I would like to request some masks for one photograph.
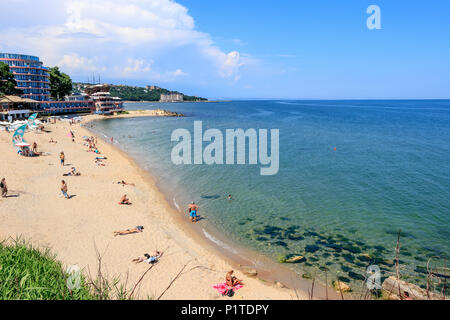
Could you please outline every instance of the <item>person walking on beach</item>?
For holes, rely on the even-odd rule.
[[[63,196],[67,199],[69,199],[68,192],[68,188],[66,183],[63,179],[62,181],[61,190]]]
[[[1,193],[2,197],[6,197],[8,192],[8,190],[5,178],[2,178],[1,183],[0,181],[0,185]]]
[[[65,159],[65,155],[64,152],[61,152],[60,155],[61,166],[64,166]]]

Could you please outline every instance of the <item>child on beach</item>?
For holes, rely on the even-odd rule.
[[[121,231],[114,231],[114,236],[122,235],[126,235],[130,234],[139,233],[143,232],[144,228],[143,226],[136,226],[135,228],[131,229],[129,229]]]
[[[7,192],[8,192],[7,186],[5,178],[2,178],[1,183],[0,181],[0,185],[1,193],[2,197],[6,197],[7,196]]]
[[[67,199],[69,199],[68,192],[68,188],[66,183],[63,179],[62,181],[61,190],[63,196]]]
[[[64,166],[65,159],[65,155],[64,152],[61,152],[60,154],[60,158],[61,166]]]

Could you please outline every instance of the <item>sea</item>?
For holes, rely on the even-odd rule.
[[[326,272],[328,279],[337,279],[356,288],[368,277],[367,267],[376,265],[384,278],[396,274],[396,258],[402,279],[425,288],[430,267],[445,268],[450,250],[450,100],[374,100],[318,101],[254,100],[199,103],[125,103],[126,110],[159,108],[183,113],[185,117],[151,117],[120,119],[107,119],[94,122],[92,129],[107,139],[114,136],[114,143],[125,151],[157,179],[158,185],[180,214],[185,214],[187,205],[194,200],[199,206],[203,226],[211,226],[231,243],[247,248],[278,263],[282,263],[301,276],[322,279]],[[186,129],[194,135],[194,121],[202,121],[203,130],[218,129],[225,135],[227,129],[279,129],[279,172],[274,175],[260,175],[260,164],[187,164],[175,165],[171,160],[172,149],[179,143],[170,139],[174,129]],[[223,245],[223,251],[233,250],[233,246],[214,240],[214,234],[207,233],[209,239]],[[294,256],[304,256],[296,263],[288,264],[284,261]],[[441,290],[443,278],[433,278],[436,289]],[[203,141],[203,148],[210,143]]]

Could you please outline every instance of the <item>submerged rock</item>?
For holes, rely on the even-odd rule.
[[[371,255],[367,253],[362,253],[364,254],[359,255],[358,258],[361,261],[368,261],[372,260],[372,259]]]
[[[314,253],[320,249],[318,246],[314,245],[308,245],[305,247],[305,251],[310,253]]]
[[[276,241],[271,244],[279,246],[286,248],[288,247],[287,243],[283,241]]]
[[[341,248],[343,249],[350,252],[355,254],[356,253],[361,253],[361,249],[359,247],[348,244],[349,245],[345,245]]]
[[[288,239],[291,240],[295,241],[302,240],[304,239],[303,235],[298,233],[288,233],[287,236]]]
[[[352,271],[349,271],[348,273],[349,277],[350,277],[356,280],[365,280],[365,277],[363,275],[356,273]]]

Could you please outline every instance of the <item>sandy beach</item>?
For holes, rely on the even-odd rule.
[[[81,137],[93,134],[78,124],[70,126],[68,122],[58,121],[56,124],[47,124],[45,128],[51,132],[27,132],[24,137],[29,143],[37,142],[38,151],[47,154],[37,157],[19,157],[11,144],[12,133],[0,131],[0,151],[1,157],[0,176],[6,178],[10,197],[0,199],[0,239],[22,237],[40,248],[49,248],[64,265],[78,265],[87,274],[96,275],[97,263],[97,252],[101,254],[103,273],[110,277],[119,277],[130,290],[150,266],[144,263],[134,265],[131,260],[146,253],[150,253],[156,249],[164,251],[163,257],[144,277],[137,290],[137,299],[156,299],[167,289],[173,279],[183,270],[181,274],[160,299],[308,299],[307,293],[279,287],[275,284],[246,275],[235,269],[235,275],[245,283],[244,287],[236,292],[234,298],[222,297],[212,285],[224,282],[226,272],[234,268],[211,248],[195,239],[189,231],[190,226],[188,220],[179,222],[162,194],[157,188],[154,180],[123,152],[99,138],[97,144],[102,156],[107,157],[106,166],[97,166],[94,161],[98,155],[88,151]],[[113,231],[132,228],[141,225],[145,227],[143,233],[113,237]],[[60,197],[60,187],[62,178],[67,182],[70,199]],[[62,177],[73,165],[82,175]],[[118,205],[119,199],[125,194],[130,198],[131,206]],[[67,159],[64,167],[60,165],[59,154],[63,150]],[[116,183],[122,179],[136,186],[123,186]],[[68,135],[70,129],[75,133],[75,143]],[[85,116],[84,123],[99,116]],[[57,144],[48,143],[51,137]]]

